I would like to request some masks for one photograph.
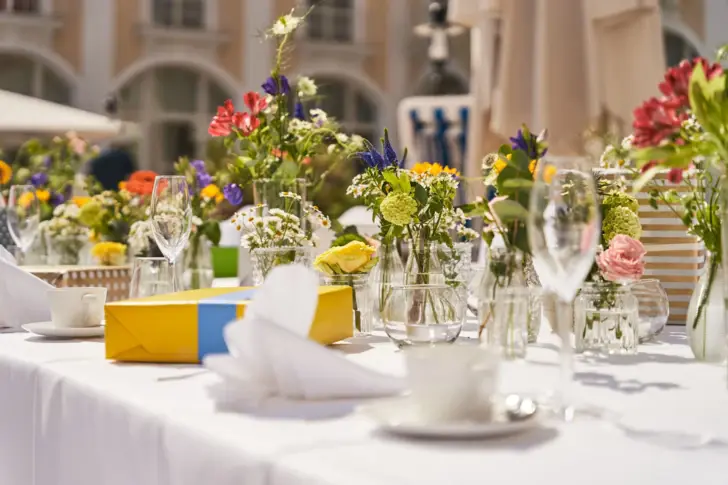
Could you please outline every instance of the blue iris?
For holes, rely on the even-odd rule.
[[[44,172],[39,172],[37,173],[32,175],[30,181],[33,186],[37,188],[38,187],[45,185],[48,181],[48,175]]]
[[[305,120],[305,114],[303,105],[301,102],[297,102],[294,107],[294,117],[297,119],[301,120]]]
[[[382,144],[382,154],[372,145],[369,151],[365,152],[360,152],[357,154],[369,167],[377,169],[381,171],[390,166],[401,167],[404,163],[406,156],[399,160],[398,156],[395,151],[390,142],[387,129],[385,129]]]
[[[512,149],[516,150],[516,149],[524,151],[528,154],[529,159],[536,159],[541,158],[547,154],[547,148],[543,148],[539,146],[538,137],[532,133],[528,132],[524,133],[524,129],[519,129],[516,136],[510,138],[512,145]]]
[[[263,90],[269,95],[274,96],[280,94],[285,95],[289,94],[290,90],[290,85],[288,80],[285,75],[280,75],[278,81],[272,77],[269,77],[262,85]]]

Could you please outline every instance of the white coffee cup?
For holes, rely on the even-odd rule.
[[[481,421],[491,419],[493,406],[492,400],[498,389],[498,356],[491,350],[477,345],[449,345],[429,347],[413,347],[406,350],[405,354],[409,386],[414,404],[421,420],[428,422]]]
[[[72,287],[47,290],[50,303],[51,319],[54,326],[63,328],[76,327],[91,327],[100,325],[104,317],[104,307],[106,299],[107,289],[95,287]]]

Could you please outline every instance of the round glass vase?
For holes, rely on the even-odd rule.
[[[637,300],[632,293],[630,286],[607,282],[587,283],[583,285],[576,299],[574,306],[574,322],[575,348],[577,353],[582,353],[586,351],[603,352],[611,354],[637,354],[639,339],[638,308]]]
[[[704,270],[693,292],[688,306],[686,328],[689,344],[694,355],[697,360],[716,363],[722,363],[727,358],[725,314],[724,285],[723,275],[720,269],[720,264],[713,255],[708,254]]]
[[[457,290],[440,279],[441,283],[392,285],[385,302],[382,317],[385,331],[390,339],[400,348],[405,346],[447,344],[454,342],[461,332],[466,313],[466,303]],[[435,274],[430,279],[436,279]]]
[[[443,274],[443,269],[439,257],[439,244],[419,239],[409,240],[409,252],[404,272],[405,276],[405,283],[412,284],[426,284],[430,283],[424,278],[431,274]]]
[[[279,209],[298,217],[303,225],[305,221],[305,214],[304,210],[307,199],[307,182],[304,178],[288,179],[272,179],[266,178],[253,181],[253,196],[255,205],[261,206],[261,216],[266,216],[271,209]],[[293,194],[298,197],[283,197],[280,193],[288,193]]]
[[[211,244],[207,238],[201,236],[197,237],[192,237],[184,253],[183,266],[183,286],[187,290],[206,288],[212,287],[214,276],[211,253]]]
[[[311,248],[307,247],[274,247],[272,248],[259,248],[253,249],[250,253],[251,260],[253,285],[257,286],[262,284],[269,273],[275,267],[292,264],[301,264],[307,267],[312,267],[312,255]]]
[[[361,274],[324,275],[324,284],[331,286],[349,286],[352,290],[353,316],[352,314],[353,332],[354,335],[369,335],[373,331],[371,306],[369,303],[369,290],[368,286],[369,276],[368,272]]]
[[[47,261],[50,266],[76,266],[82,263],[83,253],[88,250],[89,242],[88,235],[78,235],[66,236],[46,234],[46,244],[48,251]]]
[[[381,316],[385,302],[391,290],[392,285],[404,283],[404,265],[401,257],[398,251],[396,243],[394,242],[388,244],[382,243],[377,249],[376,255],[378,262],[372,270],[369,276],[371,313],[374,327],[379,328],[383,327]]]
[[[668,296],[658,279],[643,279],[630,284],[631,291],[637,300],[638,308],[639,343],[643,343],[651,341],[663,331],[668,321],[670,310]]]
[[[497,303],[502,294],[517,291],[524,295],[524,289],[528,289],[528,310],[526,314],[526,328],[528,343],[536,343],[540,329],[541,309],[538,287],[529,284],[532,279],[528,271],[528,260],[521,252],[510,250],[506,248],[491,248],[488,253],[488,260],[479,281],[475,283],[478,306],[479,337],[484,341],[488,340],[488,329],[496,319]]]

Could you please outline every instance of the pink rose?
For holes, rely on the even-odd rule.
[[[644,273],[645,268],[644,257],[646,253],[644,246],[641,242],[625,235],[617,235],[611,240],[609,248],[597,256],[597,264],[604,278],[610,281],[617,282],[625,282],[639,280]]]

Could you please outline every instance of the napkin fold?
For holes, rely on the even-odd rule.
[[[341,353],[308,339],[318,300],[318,276],[312,271],[300,265],[290,265],[274,269],[256,293],[248,307],[242,320],[226,325],[224,335],[230,355],[211,355],[204,359],[204,365],[221,377],[221,382],[211,388],[212,395],[221,404],[234,404],[255,407],[270,398],[281,398],[293,400],[322,400],[379,397],[396,394],[403,390],[403,382],[397,377],[381,374],[350,361]]]
[[[18,266],[10,253],[0,246],[0,328],[17,330],[24,324],[50,320],[50,308],[47,296],[48,290],[54,287]]]

